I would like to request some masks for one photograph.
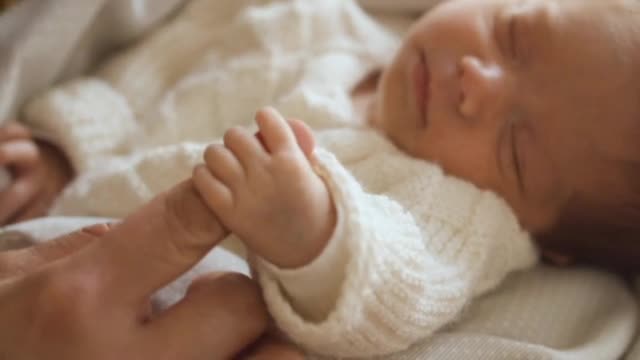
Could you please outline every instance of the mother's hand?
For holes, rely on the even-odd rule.
[[[151,295],[194,265],[225,236],[224,231],[197,195],[191,183],[187,182],[159,197],[115,226],[99,225],[68,235],[37,247],[0,253],[0,315],[3,325],[0,329],[0,347],[3,357],[14,360],[29,359],[144,359],[154,360],[163,359],[206,360],[231,358],[262,335],[267,323],[267,315],[257,287],[250,279],[238,274],[212,274],[195,280],[182,300],[162,313],[154,313],[150,304]],[[273,351],[272,346],[257,354]],[[291,352],[291,358],[298,358],[299,353]],[[280,354],[285,354],[291,350],[285,347]]]

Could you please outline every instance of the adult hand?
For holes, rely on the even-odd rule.
[[[55,199],[72,178],[73,174],[69,163],[65,156],[55,146],[33,139],[28,129],[17,123],[12,123],[0,128],[0,166],[8,169],[11,175],[11,180],[8,187],[0,190],[0,225],[22,221],[45,215],[47,211]]]
[[[160,313],[155,313],[150,305],[150,296],[157,290],[193,266],[227,234],[202,202],[189,181],[157,198],[116,226],[98,225],[36,247],[0,253],[0,315],[3,325],[0,329],[0,347],[3,357],[14,360],[31,359],[70,360],[83,359],[161,359],[206,360],[231,358],[259,337],[266,327],[267,315],[257,286],[246,277],[235,274],[212,274],[196,279],[180,302]],[[299,353],[284,348],[269,359],[299,359]],[[267,347],[265,351],[258,350],[257,354],[268,354],[274,349]]]

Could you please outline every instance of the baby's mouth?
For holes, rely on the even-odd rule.
[[[430,94],[430,75],[425,54],[421,52],[419,54],[419,58],[414,67],[412,73],[412,78],[416,100],[416,104],[421,128],[427,126],[427,113]]]

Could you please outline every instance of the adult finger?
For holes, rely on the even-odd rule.
[[[273,108],[266,108],[257,112],[256,117],[256,121],[260,130],[261,137],[265,144],[269,152],[276,152],[282,149],[287,149],[296,144],[296,139],[294,134],[286,120]]]
[[[27,139],[21,139],[17,140],[12,140],[8,142],[0,144],[0,166],[16,166],[20,168],[24,168],[35,163],[38,159],[39,153],[38,147],[34,142]]]
[[[18,123],[12,122],[0,128],[0,142],[4,142],[8,140],[17,139],[26,139],[31,137],[30,131],[24,126]]]
[[[86,228],[34,246],[0,253],[0,279],[16,276],[34,271],[44,265],[69,255],[84,247],[109,231],[110,225],[106,224],[97,224]]]
[[[118,289],[111,300],[134,306],[146,301],[157,290],[175,279],[194,265],[222,240],[227,233],[197,193],[192,181],[188,180],[156,198],[126,218],[103,237],[104,241],[101,241],[83,254],[86,266],[93,268],[99,266],[102,272],[109,275],[105,277],[103,285],[109,294],[109,289]]]
[[[38,191],[39,186],[35,177],[31,176],[26,176],[17,179],[6,189],[0,193],[0,224],[6,224],[10,219],[14,217],[34,198]]]
[[[266,328],[268,319],[265,306],[261,299],[259,287],[246,276],[235,273],[208,274],[194,281],[183,300],[147,324],[144,334],[143,343],[146,350],[144,354],[151,358],[187,359],[191,360],[231,359],[243,349],[260,337]]]

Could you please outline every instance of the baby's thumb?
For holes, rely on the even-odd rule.
[[[296,119],[289,119],[288,122],[296,138],[297,142],[299,146],[302,150],[307,158],[311,158],[315,148],[315,139],[311,130],[308,125],[301,121]]]

